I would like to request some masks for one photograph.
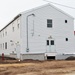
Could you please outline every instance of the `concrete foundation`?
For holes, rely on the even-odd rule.
[[[21,54],[21,60],[29,59],[36,60],[45,60],[45,58],[44,53],[40,53],[36,54]]]
[[[56,55],[56,58],[54,59],[59,60],[63,60],[71,56],[74,56],[75,58],[75,54],[60,54]]]

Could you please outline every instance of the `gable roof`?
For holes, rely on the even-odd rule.
[[[66,13],[60,9],[49,3],[44,5],[28,10],[23,12],[22,12],[15,17],[14,18],[13,20],[9,22],[6,26],[1,29],[0,32],[6,28],[8,26],[15,20],[23,14],[36,10],[43,8],[47,6],[50,6],[62,13],[73,19],[74,19],[72,16],[67,13]]]
[[[73,19],[74,19],[74,17],[62,10],[53,5],[49,3],[44,5],[43,5],[29,10],[23,12],[20,14],[23,14],[33,11],[43,8],[49,6],[53,7],[53,8],[62,13]]]
[[[0,32],[10,25],[11,23],[21,16],[21,14],[19,14],[15,17],[13,17],[15,18],[11,21],[5,26],[0,30]]]

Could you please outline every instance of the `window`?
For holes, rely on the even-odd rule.
[[[17,26],[19,30],[20,24],[20,19],[18,17],[17,22]]]
[[[12,24],[12,30],[14,33],[14,21]]]
[[[2,48],[2,43],[1,45],[1,50]]]
[[[3,36],[4,38],[4,34],[3,32]]]
[[[47,45],[49,45],[49,40],[47,40]]]
[[[13,33],[14,31],[14,27],[12,27]]]
[[[67,20],[65,20],[65,23],[67,23]]]
[[[54,45],[54,40],[51,40],[51,45]]]
[[[0,49],[3,49],[1,47],[1,43],[0,45]]]
[[[6,30],[5,35],[7,35],[7,31]]]
[[[7,49],[7,42],[5,42],[5,49]]]
[[[0,37],[1,39],[1,35],[0,33]]]
[[[66,41],[68,41],[68,38],[66,38]]]
[[[3,50],[4,48],[4,42],[3,44]]]
[[[52,28],[52,20],[51,19],[47,19],[47,27]]]
[[[0,36],[2,39],[2,33]]]
[[[19,23],[17,26],[19,30]]]
[[[7,28],[5,28],[5,36],[7,36]]]

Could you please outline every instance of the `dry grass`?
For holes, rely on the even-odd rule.
[[[42,61],[44,62],[37,61],[39,62],[33,61],[35,62],[31,61],[29,62],[24,62],[26,63],[22,62],[24,63],[20,62],[22,63],[7,64],[0,64],[0,75],[65,75],[71,73],[73,73],[74,72],[75,74],[75,61]]]

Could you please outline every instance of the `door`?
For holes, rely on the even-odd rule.
[[[55,52],[55,44],[54,40],[50,39],[48,40],[47,41],[47,52]]]
[[[55,44],[54,40],[50,40],[51,50],[51,52],[55,52]]]

